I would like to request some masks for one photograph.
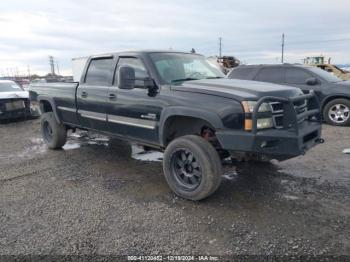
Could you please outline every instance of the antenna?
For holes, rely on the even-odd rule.
[[[223,57],[222,56],[222,37],[219,37],[219,58]]]

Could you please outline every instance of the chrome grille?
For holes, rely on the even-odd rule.
[[[273,121],[275,128],[279,129],[283,128],[283,112],[284,112],[283,108],[283,104],[279,102],[272,102],[268,103],[270,104],[272,115]],[[298,115],[307,111],[307,100],[303,100],[305,101],[298,102],[294,105],[295,111],[296,111]],[[298,122],[299,124],[305,121],[305,118],[298,120]],[[290,127],[293,125],[291,124],[288,126]]]
[[[279,113],[283,112],[283,104],[279,102],[270,102],[269,105],[270,103],[271,110],[273,114],[275,113]]]

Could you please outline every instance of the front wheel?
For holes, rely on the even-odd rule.
[[[67,132],[66,127],[62,124],[58,123],[55,117],[53,112],[47,112],[41,115],[41,131],[44,141],[50,149],[56,149],[60,148],[66,143],[67,137]]]
[[[201,137],[193,135],[190,135],[178,138],[171,142],[166,149],[164,154],[163,167],[165,177],[171,189],[178,195],[186,199],[195,200],[200,200],[209,196],[217,190],[221,182],[222,168],[220,157],[214,147],[207,141]]]
[[[324,109],[323,115],[325,120],[328,124],[340,126],[346,126],[350,125],[350,100],[346,99],[334,99],[327,104]]]

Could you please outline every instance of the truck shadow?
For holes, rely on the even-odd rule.
[[[225,175],[228,171],[225,172],[221,185],[215,197],[221,198],[232,197],[238,197],[241,193],[245,196],[249,195],[249,198],[260,197],[265,197],[269,198],[277,194],[281,194],[287,190],[285,185],[296,179],[291,175],[281,172],[280,168],[274,164],[269,162],[264,163],[258,162],[247,163],[239,164],[234,167],[230,167],[232,173],[232,169],[234,169],[236,175],[232,178]]]
[[[301,183],[296,181],[298,179],[291,175],[283,172],[276,164],[268,162],[264,163],[254,162],[236,165],[224,166],[223,171],[222,183],[216,193],[199,203],[209,203],[222,202],[231,199],[246,201],[246,199],[257,199],[266,198],[270,199],[277,196],[288,198],[290,193],[297,193],[298,189],[294,188]],[[177,196],[170,191],[163,175],[161,162],[162,160],[162,153],[153,151],[143,150],[125,142],[115,140],[107,147],[109,152],[114,155],[122,156],[131,164],[128,168],[129,172],[136,175],[138,181],[143,181],[138,185],[134,185],[138,188],[136,195],[145,201],[151,201],[156,196],[158,200],[167,202]]]
[[[171,202],[176,196],[170,189],[167,184],[163,175],[161,162],[162,160],[162,153],[150,150],[143,150],[143,148],[115,139],[110,139],[100,136],[94,137],[84,134],[73,135],[63,149],[68,150],[79,148],[88,150],[89,154],[93,153],[96,157],[94,161],[91,165],[94,169],[99,170],[101,181],[104,188],[118,194],[122,190],[126,196],[142,201],[148,202],[153,201],[159,201],[167,203]],[[261,199],[271,200],[277,197],[292,200],[298,199],[298,195],[302,189],[303,179],[284,172],[278,165],[270,162],[263,163],[255,162],[250,162],[232,166],[225,164],[222,182],[218,190],[213,195],[206,199],[198,202],[202,204],[208,203],[222,203],[232,201],[244,203],[251,201],[261,201]],[[181,200],[185,204],[187,200]]]

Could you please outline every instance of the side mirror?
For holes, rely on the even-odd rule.
[[[123,89],[131,89],[135,88],[135,72],[134,68],[127,66],[120,66],[118,70],[118,88]]]
[[[305,83],[308,85],[312,86],[317,84],[318,83],[316,78],[312,77],[307,79],[306,79]]]
[[[149,95],[155,95],[158,91],[158,87],[154,81],[154,80],[150,78],[146,78],[145,80],[144,78],[144,87],[149,90]]]

